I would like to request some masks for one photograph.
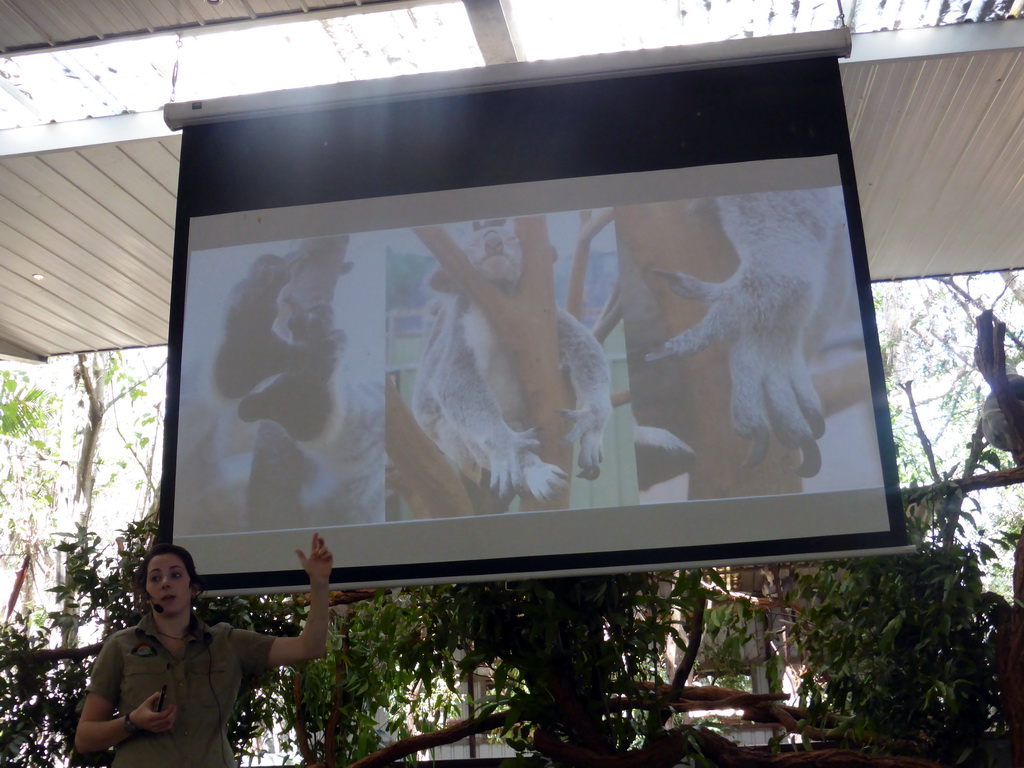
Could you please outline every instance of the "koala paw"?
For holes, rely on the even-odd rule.
[[[708,312],[701,321],[670,340],[645,358],[650,361],[672,356],[685,357],[699,352],[717,342],[728,343],[732,390],[732,418],[737,434],[752,442],[745,464],[752,467],[764,460],[772,433],[783,446],[802,449],[804,462],[795,471],[806,478],[818,474],[821,458],[816,442],[825,431],[821,404],[813,385],[805,357],[804,331],[812,289],[810,281],[800,274],[763,274],[741,269],[725,283],[709,284],[684,275],[654,270],[659,277],[668,280],[673,292],[686,298],[696,298],[708,304]]]
[[[509,499],[523,487],[523,473],[521,456],[530,454],[540,446],[534,428],[519,432],[509,429],[502,429],[498,435],[491,439],[480,441],[478,450],[474,451],[479,457],[479,463],[490,471],[490,486],[502,498]]]
[[[804,461],[795,471],[802,477],[812,477],[820,471],[822,457],[816,441],[824,435],[825,423],[821,402],[815,389],[800,346],[789,343],[782,337],[768,337],[738,339],[730,353],[730,368],[732,372],[732,417],[737,434],[752,441],[746,462],[746,466],[755,466],[763,460],[768,450],[769,438],[772,434],[784,447],[801,449]]]
[[[603,459],[603,434],[605,425],[611,409],[592,406],[577,410],[563,409],[558,412],[570,421],[572,426],[563,441],[567,444],[573,444],[578,440],[580,445],[577,463],[581,470],[577,477],[589,480],[593,480],[600,476],[600,465]]]
[[[509,430],[510,436],[503,444],[502,450],[490,453],[488,464],[491,477],[491,487],[503,498],[509,498],[516,494],[526,494],[539,499],[547,499],[556,494],[565,484],[565,473],[557,466],[543,462],[535,452],[541,446],[534,428],[520,432]]]
[[[550,499],[564,489],[567,479],[565,474],[558,466],[542,461],[536,454],[530,453],[524,456],[522,476],[522,486],[520,490],[537,499],[544,500]]]

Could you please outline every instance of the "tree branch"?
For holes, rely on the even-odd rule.
[[[573,730],[589,749],[599,753],[609,753],[611,750],[596,724],[587,711],[578,694],[577,688],[569,674],[554,669],[545,682],[555,701],[565,718],[564,724]]]
[[[423,431],[401,396],[391,376],[386,378],[385,400],[386,438],[387,454],[394,468],[388,478],[409,505],[415,519],[423,519],[473,515],[474,511],[466,489],[440,449]]]
[[[166,366],[166,359],[156,367],[156,369],[143,379],[137,381],[113,397],[104,407],[104,412],[109,411],[118,401],[143,385],[158,375],[162,369]]]
[[[919,441],[925,453],[933,480],[937,483],[942,481],[942,477],[938,471],[932,448],[932,444],[925,432],[919,416],[912,390],[913,382],[908,380],[900,385],[907,397]]]
[[[966,479],[973,475],[979,464],[982,452],[984,448],[984,440],[981,419],[979,418],[971,438],[969,453],[968,457],[964,463],[964,470],[960,479]]]
[[[574,768],[671,768],[685,756],[693,735],[706,757],[710,757],[722,768],[733,768],[806,766],[810,768],[844,768],[848,766],[870,768],[937,768],[937,764],[916,758],[872,756],[850,749],[820,749],[812,751],[771,754],[756,748],[743,748],[707,730],[690,728],[677,729],[641,748],[616,753],[567,743],[546,728],[538,728],[534,736],[534,746],[541,753],[555,761]],[[778,724],[790,731],[815,738],[819,735],[835,737],[839,732],[809,728],[799,723],[806,716],[799,709],[778,704],[785,694],[754,694],[711,686],[683,688],[683,698],[673,701],[671,706],[684,712],[699,709],[739,709],[750,722]],[[407,738],[386,747],[351,764],[348,768],[382,768],[417,752],[452,743],[472,735],[509,727],[509,711],[500,711],[481,717],[458,721],[436,731]],[[619,710],[665,705],[624,700],[619,702]]]
[[[741,747],[724,737],[704,728],[692,728],[673,732],[642,749],[609,755],[598,754],[579,746],[567,744],[543,729],[535,734],[534,744],[538,751],[558,763],[576,768],[670,768],[678,763],[686,753],[691,735],[700,746],[702,754],[720,768],[760,768],[796,766],[811,768],[932,768],[939,768],[937,763],[916,758],[875,756],[849,749],[823,749],[774,753],[762,750]]]
[[[948,494],[951,490],[960,489],[965,494],[975,491],[1018,484],[1024,482],[1024,467],[1017,466],[1012,468],[985,473],[966,478],[938,483],[906,490],[905,494],[908,502],[919,501],[938,494]]]
[[[31,560],[30,554],[26,553],[23,558],[22,563],[15,575],[14,583],[8,600],[4,623],[7,624],[12,616],[25,583]]]
[[[706,729],[695,729],[693,732],[701,747],[704,756],[711,759],[720,768],[762,768],[786,766],[802,766],[812,768],[939,768],[939,764],[919,758],[874,756],[848,749],[820,749],[816,750],[772,753],[739,747],[727,739]]]
[[[97,654],[102,646],[102,642],[76,648],[41,649],[29,652],[24,654],[36,662],[81,661]]]
[[[582,321],[585,280],[589,260],[592,241],[614,218],[612,209],[605,209],[596,216],[591,217],[589,213],[581,222],[581,226],[574,252],[565,309],[578,320]]]
[[[592,329],[593,336],[603,345],[613,329],[622,320],[623,316],[620,288],[620,283],[616,282],[613,286],[610,294],[599,316]]]
[[[502,727],[506,722],[509,713],[502,711],[480,718],[476,718],[459,721],[436,731],[406,738],[394,743],[351,764],[348,768],[379,768],[393,763],[417,752],[456,742],[471,735],[492,731]]]
[[[705,610],[706,612],[706,600],[700,600],[696,609],[689,618],[687,625],[687,644],[684,656],[674,672],[671,684],[672,690],[682,690],[688,681],[694,665],[696,661],[703,636]]]
[[[295,731],[297,745],[305,763],[311,765],[314,761],[314,753],[306,724],[306,719],[304,715],[304,699],[300,672],[294,671],[293,676],[293,683],[292,690],[296,716],[293,726]]]
[[[76,472],[76,487],[74,499],[76,502],[84,497],[84,511],[81,516],[81,521],[87,525],[91,514],[92,469],[97,449],[98,439],[105,411],[102,400],[102,394],[90,374],[88,356],[81,352],[77,357],[76,376],[82,385],[87,397],[88,409],[87,423],[83,431],[82,444],[79,452],[80,456]]]

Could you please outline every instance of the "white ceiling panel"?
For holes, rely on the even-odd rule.
[[[175,198],[180,138],[166,138],[7,158],[0,162],[0,262],[3,269],[0,295],[0,343],[45,356],[61,351],[142,346],[164,343],[166,338]],[[39,323],[44,312],[52,316],[49,322]],[[22,313],[18,297],[27,303]]]
[[[1019,213],[1024,207],[1024,59],[1019,51],[843,66],[842,70],[872,277],[881,279],[982,271],[1024,266],[1024,229]]]

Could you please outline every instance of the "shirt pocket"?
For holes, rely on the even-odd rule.
[[[225,714],[231,710],[238,692],[240,681],[240,673],[237,665],[224,658],[218,658],[218,654],[208,654],[189,660],[186,668],[190,683],[190,691],[194,705],[210,711]]]
[[[124,669],[124,678],[121,688],[121,698],[120,707],[121,711],[129,711],[137,707],[150,696],[160,690],[162,686],[168,683],[170,678],[169,663],[158,656],[152,657],[141,657],[134,655],[130,655],[125,658]]]

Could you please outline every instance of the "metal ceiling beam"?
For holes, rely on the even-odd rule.
[[[509,0],[462,0],[478,45],[486,65],[511,63],[522,60],[521,49],[511,21],[511,10]]]
[[[174,134],[164,122],[162,111],[128,114],[4,130],[0,131],[0,157],[11,157],[43,154],[92,146],[166,137]]]
[[[1010,50],[1020,50],[1024,45],[1024,19],[1008,19],[1001,21],[948,25],[929,28],[854,34],[852,53],[844,63],[871,63],[926,58],[931,58]]]

